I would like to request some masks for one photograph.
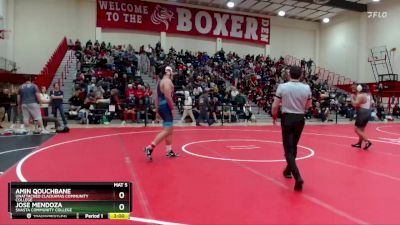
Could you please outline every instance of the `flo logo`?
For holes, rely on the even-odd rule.
[[[155,24],[157,25],[162,23],[166,26],[166,30],[168,30],[169,26],[169,22],[174,18],[174,13],[170,10],[164,7],[162,7],[159,5],[157,5],[152,15],[151,16],[151,21]]]
[[[384,11],[380,12],[374,11],[376,12],[367,12],[368,18],[371,19],[384,19],[388,17],[388,12]]]

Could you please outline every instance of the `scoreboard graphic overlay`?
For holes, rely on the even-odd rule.
[[[8,187],[9,203],[8,211],[9,211],[12,219],[129,219],[132,208],[132,194],[131,189],[133,185],[129,182],[70,182],[66,183],[56,182],[11,182]]]

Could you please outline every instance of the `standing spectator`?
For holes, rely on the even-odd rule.
[[[233,65],[233,73],[234,83],[234,87],[237,87],[240,74],[240,64],[239,66],[238,62],[235,62]]]
[[[50,101],[50,97],[47,93],[46,87],[44,86],[42,86],[40,96],[40,106],[43,113],[41,114],[45,117],[48,117],[49,113],[48,109]]]
[[[40,100],[39,90],[37,86],[29,81],[27,81],[19,88],[18,97],[18,104],[21,108],[22,114],[23,116],[23,120],[25,127],[28,127],[30,118],[32,117],[35,122],[37,122],[42,134],[48,134],[49,132],[44,128],[39,104]]]
[[[15,128],[16,122],[17,124],[17,118],[21,124],[21,129],[24,127],[23,122],[22,115],[19,109],[17,100],[18,96],[18,91],[16,88],[12,88],[10,98],[11,113],[10,114],[11,120],[11,124],[10,128],[12,129]]]
[[[396,103],[393,109],[393,113],[392,113],[394,117],[399,118],[400,116],[400,112],[399,103]]]
[[[210,106],[209,102],[208,89],[205,89],[205,90],[201,96],[199,98],[199,104],[200,114],[196,122],[196,126],[200,126],[200,122],[203,121],[207,122],[209,126],[210,126],[214,123],[210,121],[209,116],[209,106]]]
[[[185,97],[183,109],[184,107],[184,109],[181,121],[181,123],[183,123],[187,115],[189,115],[193,123],[195,122],[195,118],[193,114],[192,108],[193,102],[191,97],[189,91],[185,91],[184,93]]]
[[[54,86],[54,90],[50,93],[52,108],[53,115],[56,119],[57,117],[57,111],[59,111],[63,122],[64,127],[67,127],[67,121],[63,107],[63,96],[64,94],[57,83],[55,83]]]

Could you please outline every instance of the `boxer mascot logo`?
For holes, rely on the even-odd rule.
[[[167,31],[169,27],[169,24],[174,17],[174,13],[170,10],[166,8],[159,5],[157,5],[154,10],[153,14],[151,16],[151,20],[153,23],[154,24],[158,25],[162,23],[165,25]]]

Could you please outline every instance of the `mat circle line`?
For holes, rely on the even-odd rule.
[[[287,161],[284,159],[270,160],[262,160],[242,159],[228,158],[216,157],[208,156],[192,152],[187,149],[188,146],[200,143],[218,142],[233,141],[255,142],[273,143],[278,144],[282,144],[282,142],[266,140],[246,139],[217,139],[213,140],[206,140],[191,142],[186,144],[182,146],[182,151],[183,151],[188,154],[198,157],[209,159],[225,161],[247,162],[263,162],[261,163],[270,162],[285,162]],[[298,147],[308,150],[310,154],[305,156],[296,158],[296,160],[300,160],[305,159],[312,157],[315,153],[313,149],[304,146],[298,145]]]
[[[379,126],[381,127],[376,127],[376,130],[379,132],[385,133],[393,135],[397,135],[400,136],[400,134],[398,133],[391,132],[389,131],[381,130],[381,128],[388,127],[394,127],[392,126]]]

